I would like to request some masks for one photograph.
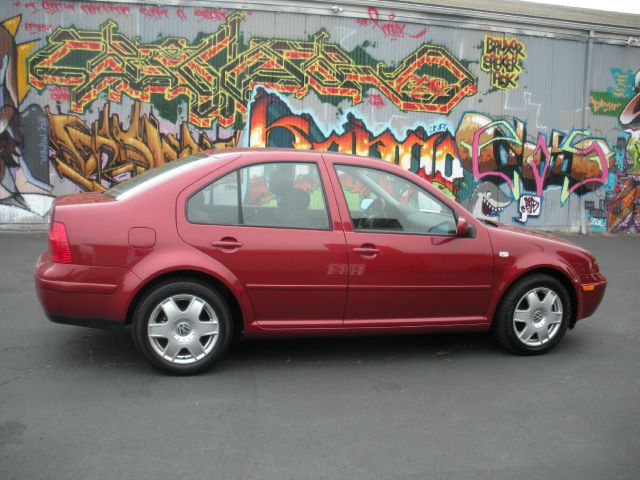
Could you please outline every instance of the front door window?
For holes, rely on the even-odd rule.
[[[397,175],[385,171],[364,167],[341,165],[335,167],[355,231],[377,231],[387,233],[425,234],[430,235],[455,235],[456,221],[452,210],[421,187]]]

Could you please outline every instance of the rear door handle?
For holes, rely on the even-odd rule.
[[[380,249],[377,248],[373,246],[364,246],[360,247],[354,247],[353,252],[360,255],[364,257],[372,257],[377,255],[381,253]]]
[[[218,241],[215,241],[211,243],[212,246],[221,250],[230,251],[234,251],[243,246],[243,244],[234,238],[226,237]]]

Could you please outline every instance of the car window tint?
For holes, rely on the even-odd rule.
[[[258,164],[243,168],[240,172],[242,211],[244,225],[295,228],[324,229],[329,228],[329,224],[325,200],[318,169],[316,164],[308,163],[283,163]]]
[[[231,224],[253,226],[312,229],[329,229],[329,219],[325,198],[317,165],[312,163],[299,163],[281,162],[257,164],[242,168],[208,185],[189,199],[187,207],[187,219],[194,223],[221,224]]]
[[[105,194],[114,198],[118,198],[135,190],[146,184],[157,180],[163,177],[167,177],[179,174],[179,169],[186,168],[195,164],[200,161],[206,160],[210,155],[199,153],[163,164],[163,165],[147,170],[117,184],[105,191]]]
[[[336,165],[335,168],[355,230],[365,231],[370,230],[376,231],[439,235],[455,235],[456,223],[453,211],[438,199],[422,188],[400,176],[374,168],[343,165]]]
[[[187,205],[187,220],[193,223],[216,224],[237,224],[240,220],[239,216],[238,199],[238,173],[234,171],[208,185],[189,198]]]

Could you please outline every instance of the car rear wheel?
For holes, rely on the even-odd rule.
[[[133,320],[133,336],[135,345],[142,355],[154,366],[169,373],[189,375],[201,372],[209,368],[228,348],[232,334],[232,325],[230,311],[225,301],[218,293],[201,283],[188,279],[183,279],[160,284],[145,295],[135,312]]]
[[[494,319],[493,332],[499,343],[508,350],[514,353],[522,355],[532,355],[546,353],[557,345],[565,334],[571,315],[571,302],[567,291],[560,281],[550,276],[542,274],[533,274],[517,281],[506,293],[497,311]]]

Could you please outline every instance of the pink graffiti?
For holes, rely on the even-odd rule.
[[[529,195],[525,195],[523,198],[523,203],[520,208],[520,212],[531,215],[535,214],[538,210],[540,203],[537,199]]]
[[[599,162],[601,174],[599,177],[588,177],[578,182],[563,193],[565,199],[569,195],[585,184],[592,182],[599,183],[603,185],[607,183],[609,170],[607,157],[601,145],[597,142],[592,142],[587,148],[581,149],[574,148],[572,144],[568,146],[564,144],[561,147],[562,150],[590,158],[591,154],[595,153]],[[544,183],[549,166],[551,157],[550,150],[543,135],[539,133],[535,149],[528,160],[533,173],[536,189],[537,196],[541,197],[544,189]],[[496,171],[480,172],[479,164],[480,148],[480,137],[487,130],[495,126],[497,122],[492,122],[477,129],[473,136],[472,151],[472,172],[477,181],[488,176],[496,176],[504,180],[513,192],[514,188],[513,180],[503,173]],[[544,166],[541,174],[534,160],[539,151],[541,154],[541,162]]]
[[[52,100],[57,101],[68,101],[70,97],[69,93],[67,88],[63,87],[53,87],[50,91],[50,95]]]
[[[33,35],[40,33],[50,32],[52,29],[52,25],[47,24],[35,23],[27,22],[24,26],[26,31],[29,31]]]
[[[514,185],[511,179],[505,174],[501,172],[491,171],[482,173],[479,169],[480,136],[495,124],[491,123],[478,128],[474,134],[472,146],[472,172],[475,178],[478,180],[488,176],[498,176],[506,181],[512,191],[514,190]]]
[[[139,8],[140,13],[151,19],[158,20],[164,18],[168,18],[168,9],[154,6],[152,7],[145,7],[143,6]]]
[[[380,21],[380,13],[376,7],[368,7],[368,19],[358,19],[356,23],[360,26],[371,26],[378,29],[383,32],[384,36],[392,41],[402,38],[422,38],[427,33],[428,29],[425,27],[416,34],[411,34],[406,32],[407,24],[401,23],[395,21],[396,15],[392,11],[387,17],[387,21]]]
[[[608,180],[608,166],[606,156],[601,146],[597,143],[592,143],[588,148],[580,150],[576,149],[575,154],[588,156],[590,153],[595,151],[599,159],[601,170],[601,176],[597,178],[588,178],[576,184],[568,190],[567,194],[570,194],[578,188],[589,182],[597,182],[602,184],[606,184]]]
[[[548,160],[550,157],[550,152],[546,144],[544,137],[540,134],[539,134],[537,143],[533,153],[529,161],[529,165],[531,166],[535,180],[536,186],[536,194],[540,197],[542,196],[544,179],[546,175],[549,163]],[[542,158],[541,162],[543,162],[544,166],[542,174],[539,173],[539,170],[535,164],[534,159],[536,155],[539,151],[542,151]]]
[[[197,17],[201,17],[200,21],[205,20],[209,20],[222,21],[226,20],[227,16],[227,12],[223,10],[215,9],[204,8],[202,9],[196,9],[193,14]]]
[[[38,9],[35,3],[35,2],[29,2],[24,4],[24,7],[32,9],[32,12],[30,13],[35,13],[39,10]]]
[[[54,14],[61,13],[66,10],[75,11],[75,6],[73,3],[56,1],[47,1],[43,0],[41,3],[41,8],[48,14]]]
[[[176,10],[176,14],[181,21],[186,21],[187,19],[187,17],[185,13],[184,12],[183,8],[179,8]]]
[[[383,98],[380,94],[374,94],[376,93],[367,95],[367,103],[371,106],[378,108],[384,107],[385,103],[385,102]]]
[[[103,5],[91,4],[84,4],[79,8],[85,13],[91,15],[102,13],[113,13],[121,16],[126,15],[130,15],[131,12],[129,7],[125,5],[109,5],[101,4]]]

